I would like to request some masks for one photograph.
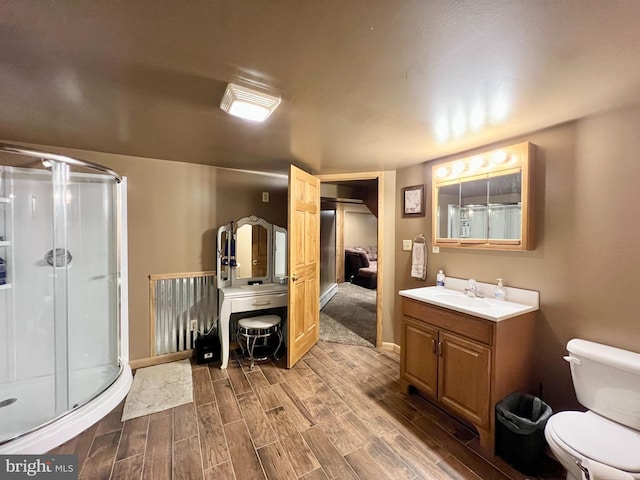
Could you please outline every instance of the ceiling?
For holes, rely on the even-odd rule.
[[[291,162],[316,174],[396,169],[496,142],[598,112],[640,102],[640,6],[636,0],[445,0],[440,1],[394,0],[236,0],[34,1],[8,0],[0,3],[0,139],[246,169],[283,172]],[[218,108],[226,83],[231,81],[279,94],[284,102],[264,124],[250,123],[227,115]]]

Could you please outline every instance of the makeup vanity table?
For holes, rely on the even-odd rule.
[[[229,355],[230,323],[232,313],[248,312],[288,306],[288,280],[286,275],[287,237],[286,229],[269,223],[258,217],[250,216],[220,227],[217,236],[217,280],[219,295],[219,319],[218,330],[221,346],[221,369],[227,368]]]

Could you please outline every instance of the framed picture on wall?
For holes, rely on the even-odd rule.
[[[414,186],[405,187],[402,189],[403,199],[403,217],[414,216],[425,216],[425,196],[424,185],[416,185]]]

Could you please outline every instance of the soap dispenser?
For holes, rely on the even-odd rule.
[[[495,289],[494,296],[496,299],[501,300],[505,300],[506,296],[506,290],[503,284],[503,279],[498,277],[497,281],[497,285]]]
[[[442,287],[442,289],[445,285],[445,275],[443,272],[443,270],[439,270],[437,274],[436,281],[436,286],[438,287]]]

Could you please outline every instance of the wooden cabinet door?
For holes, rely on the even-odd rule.
[[[439,332],[439,367],[438,390],[439,400],[456,412],[476,425],[488,428],[490,417],[490,386],[491,364],[491,352],[489,348],[480,344],[467,340],[451,333]]]
[[[419,321],[404,317],[402,335],[403,345],[402,349],[401,376],[427,394],[437,398],[437,369],[438,365],[436,353],[436,345],[438,333],[436,329]]]

